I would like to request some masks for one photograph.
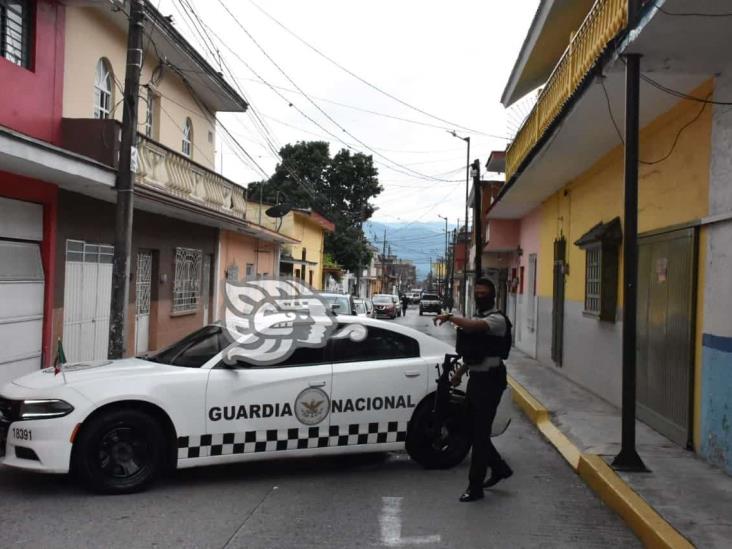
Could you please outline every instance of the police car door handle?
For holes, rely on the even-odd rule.
[[[322,387],[326,385],[326,381],[313,381],[309,382],[309,387]]]
[[[409,370],[411,371],[407,371],[403,374],[407,377],[417,377],[421,375],[421,372],[413,370]]]

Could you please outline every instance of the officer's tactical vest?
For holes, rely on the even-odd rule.
[[[462,357],[466,364],[476,364],[481,363],[486,357],[499,357],[502,359],[507,359],[510,353],[512,342],[512,324],[506,315],[498,311],[490,313],[486,316],[500,315],[505,319],[506,329],[504,335],[495,335],[488,332],[468,332],[460,328],[457,329],[456,352]]]

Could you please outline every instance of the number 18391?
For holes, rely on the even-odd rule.
[[[31,441],[32,439],[32,431],[29,429],[17,428],[13,428],[12,431],[13,436],[16,440],[20,440]]]

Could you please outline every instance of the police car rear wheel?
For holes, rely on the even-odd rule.
[[[108,412],[91,419],[79,435],[74,451],[74,469],[84,483],[94,491],[109,493],[129,493],[144,489],[153,481],[162,467],[163,449],[160,441],[164,440],[164,433],[157,421],[144,412],[132,409],[123,409]]]
[[[406,442],[406,449],[411,458],[427,469],[445,469],[457,466],[464,460],[471,446],[470,435],[466,428],[467,423],[462,416],[462,408],[457,404],[452,404],[445,420],[437,424],[433,415],[433,398],[427,398],[416,409],[409,425]]]

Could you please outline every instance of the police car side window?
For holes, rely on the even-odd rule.
[[[208,335],[199,339],[191,344],[181,352],[175,356],[171,363],[173,365],[186,367],[199,368],[223,349],[228,343],[221,329],[215,329]]]
[[[384,329],[369,327],[367,336],[362,342],[355,342],[348,339],[335,341],[333,361],[337,363],[394,359],[420,357],[418,342],[411,337]]]

